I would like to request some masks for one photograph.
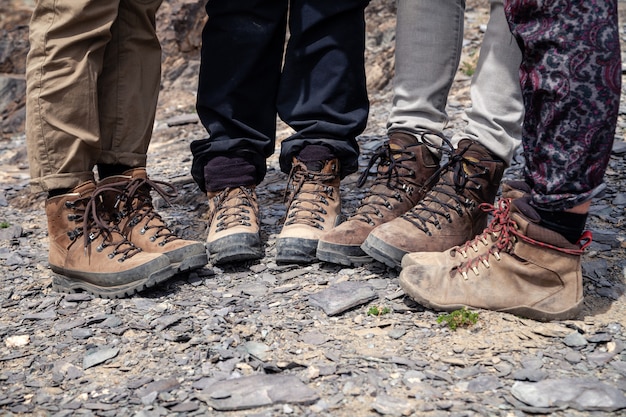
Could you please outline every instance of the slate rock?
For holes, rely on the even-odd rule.
[[[100,364],[104,362],[117,356],[119,352],[119,348],[109,348],[105,348],[89,351],[85,356],[83,360],[83,369],[87,369]]]
[[[332,316],[340,314],[357,306],[364,304],[377,298],[377,294],[374,291],[371,286],[362,282],[345,281],[334,285],[320,292],[309,295],[309,300],[312,305],[319,307],[328,315]]]
[[[595,379],[574,378],[572,379],[547,379],[536,383],[516,382],[511,389],[512,395],[520,401],[534,407],[551,407],[555,406],[572,408],[582,411],[616,411],[626,408],[626,396],[618,389]]]
[[[259,374],[250,376],[219,381],[205,389],[206,395],[197,397],[218,411],[232,411],[241,410],[276,404],[312,404],[320,399],[318,394],[293,375],[267,374]]]

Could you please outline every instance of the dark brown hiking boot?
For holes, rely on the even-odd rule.
[[[167,201],[176,196],[176,191],[165,182],[149,180],[145,168],[137,168],[125,172],[121,175],[112,176],[105,179],[98,184],[98,188],[104,193],[108,208],[116,217],[118,228],[134,245],[141,248],[144,252],[159,253],[166,255],[177,272],[181,272],[195,269],[205,266],[208,260],[204,243],[180,238],[171,230],[159,214],[154,209],[150,192],[154,190]]]
[[[399,268],[404,255],[411,252],[442,251],[470,240],[485,228],[488,220],[487,214],[479,206],[484,203],[493,204],[505,167],[504,161],[492,156],[481,144],[466,139],[460,142],[457,149],[450,155],[449,161],[442,166],[439,180],[418,204],[406,213],[389,222],[376,227],[369,235],[362,246],[363,250],[375,259],[391,267]]]
[[[453,311],[463,307],[479,308],[510,313],[537,320],[561,320],[574,318],[582,306],[583,296],[581,257],[584,249],[591,241],[591,234],[584,234],[580,239],[584,244],[572,244],[561,235],[539,225],[540,218],[524,197],[512,201],[506,198],[500,200],[493,210],[493,220],[483,232],[472,240],[443,252],[425,252],[408,254],[403,261],[403,268],[400,274],[400,285],[408,296],[423,306],[437,310]]]
[[[216,264],[239,261],[258,259],[262,258],[264,254],[262,248],[260,233],[260,216],[256,193],[254,186],[239,186],[241,187],[230,188],[217,192],[208,192],[209,204],[209,230],[207,238],[207,247],[211,261]]]
[[[341,210],[339,164],[337,159],[324,161],[322,168],[318,171],[311,170],[302,162],[295,158],[288,182],[289,199],[283,228],[276,241],[276,261],[283,263],[309,263],[316,260],[316,251],[320,237],[339,223]]]
[[[103,197],[93,182],[87,182],[73,189],[69,193],[50,198],[46,203],[46,211],[50,241],[49,260],[51,270],[60,275],[53,276],[53,289],[64,292],[86,291],[100,297],[113,298],[128,296],[168,279],[177,271],[171,267],[169,258],[160,254],[144,252],[127,240],[116,227],[108,212],[102,203]]]
[[[374,228],[399,216],[415,206],[425,193],[425,185],[439,166],[439,160],[428,150],[427,146],[419,142],[413,135],[401,132],[390,133],[389,139],[375,154],[370,161],[369,165],[359,180],[359,186],[363,185],[372,166],[378,161],[375,179],[368,192],[361,202],[355,214],[338,226],[326,233],[320,238],[317,249],[317,258],[323,261],[349,266],[365,263],[373,260],[360,247]]]

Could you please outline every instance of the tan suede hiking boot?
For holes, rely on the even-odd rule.
[[[590,234],[583,235],[584,245],[572,244],[559,234],[539,225],[540,218],[527,202],[527,197],[515,200],[501,199],[494,211],[493,220],[481,235],[461,246],[446,251],[406,255],[412,257],[412,264],[402,269],[400,276],[400,285],[408,296],[426,307],[438,310],[451,311],[464,307],[480,308],[510,313],[537,320],[560,320],[574,318],[582,305],[583,295],[581,264],[581,255],[591,240]]]
[[[488,220],[487,214],[478,207],[484,203],[493,204],[505,167],[504,162],[492,156],[481,144],[466,139],[460,142],[457,149],[450,155],[450,159],[441,168],[442,173],[438,181],[419,203],[405,214],[377,227],[369,235],[361,247],[367,254],[391,267],[399,268],[404,255],[411,252],[442,251],[470,240],[485,228]]]
[[[311,170],[302,162],[295,158],[288,182],[288,189],[290,194],[283,228],[276,241],[276,262],[287,263],[308,263],[316,260],[316,252],[319,239],[324,233],[333,228],[340,222],[341,209],[340,190],[339,161],[335,159],[324,161],[322,169],[318,171]]]
[[[370,161],[369,165],[359,180],[359,187],[364,183],[371,167],[378,161],[376,177],[367,194],[360,203],[357,212],[340,225],[326,233],[320,238],[317,249],[317,259],[348,266],[362,264],[373,260],[361,248],[368,235],[376,226],[389,221],[403,214],[416,205],[426,192],[424,187],[439,166],[439,160],[421,143],[413,135],[402,132],[395,132],[390,135],[389,139],[376,153]]]
[[[164,182],[149,179],[146,171],[143,167],[125,171],[122,175],[111,176],[101,181],[98,185],[98,189],[103,193],[107,207],[116,218],[118,228],[127,238],[132,243],[146,252],[159,253],[166,255],[177,272],[189,271],[205,266],[208,260],[204,243],[179,238],[168,226],[159,214],[154,209],[150,192],[154,190],[167,201],[171,198],[175,197],[176,193],[172,187]]]
[[[102,197],[92,181],[81,184],[66,194],[50,198],[46,202],[46,213],[48,221],[48,231],[50,240],[49,263],[52,270],[59,275],[53,277],[53,289],[64,292],[86,291],[100,297],[113,298],[128,296],[168,279],[176,272],[171,266],[168,258],[164,255],[144,252],[126,239],[115,226],[107,211],[102,204]]]
[[[208,192],[209,204],[209,230],[207,240],[207,247],[211,261],[216,264],[238,261],[258,259],[262,258],[264,254],[262,248],[260,233],[260,216],[256,193],[254,186],[239,186],[241,187],[230,188],[217,192]]]

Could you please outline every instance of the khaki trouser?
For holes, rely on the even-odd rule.
[[[84,181],[94,179],[93,168],[99,163],[143,167],[146,163],[146,155],[152,132],[160,83],[161,48],[155,31],[155,13],[163,0],[38,0],[30,25],[30,46],[26,71],[27,93],[26,134],[32,188],[35,192],[61,188],[72,188]]]

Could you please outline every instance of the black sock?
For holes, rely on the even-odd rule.
[[[562,211],[548,211],[536,208],[535,208],[541,219],[540,224],[546,228],[556,232],[562,235],[570,242],[574,244],[579,240],[584,230],[588,214],[581,214]]]
[[[48,193],[48,198],[50,198],[65,194],[69,193],[70,189],[68,188],[60,188],[62,189],[57,189],[49,190]]]
[[[305,164],[309,170],[314,171],[321,171],[324,166],[325,162],[336,157],[331,150],[327,147],[323,145],[306,145],[299,153],[297,159]]]
[[[99,178],[102,179],[112,176],[116,175],[120,175],[129,170],[134,168],[126,165],[116,164],[98,164],[98,170]]]
[[[212,192],[222,190],[230,187],[247,186],[255,185],[257,182],[256,168],[254,164],[242,157],[236,156],[229,157],[223,156],[218,156],[209,160],[204,169],[205,186],[207,190]]]

